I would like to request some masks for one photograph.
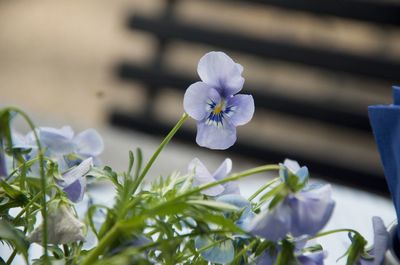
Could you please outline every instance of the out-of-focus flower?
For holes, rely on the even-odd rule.
[[[295,192],[299,190],[304,187],[304,186],[307,182],[309,177],[309,172],[307,167],[306,166],[300,167],[299,163],[296,161],[288,159],[285,159],[283,164],[280,164],[281,168],[279,172],[280,177],[285,184]]]
[[[324,251],[318,251],[314,252],[309,252],[296,255],[296,258],[298,263],[294,263],[294,264],[307,265],[322,265],[324,264],[324,260],[326,256],[326,252]],[[266,251],[257,259],[256,264],[259,265],[272,265],[276,262],[277,255],[271,256],[269,252],[267,251]]]
[[[298,261],[301,265],[322,265],[324,264],[324,260],[326,256],[326,253],[323,251],[318,251],[316,252],[312,252],[301,254],[301,255],[297,257]]]
[[[225,159],[218,169],[212,174],[208,170],[204,165],[199,159],[195,158],[190,162],[189,167],[189,172],[194,174],[193,186],[198,186],[214,182],[220,180],[224,179],[230,172],[232,168],[232,162],[229,158]],[[240,194],[239,188],[236,182],[228,182],[226,183],[217,185],[210,188],[202,191],[203,194],[210,196],[218,196],[226,194]]]
[[[211,52],[204,55],[199,62],[197,71],[202,81],[197,82],[188,87],[184,96],[184,109],[191,117],[197,121],[197,131],[196,142],[201,146],[213,149],[226,149],[233,145],[236,140],[236,127],[248,123],[252,118],[254,111],[254,101],[251,95],[236,94],[242,89],[244,82],[242,75],[243,67],[235,62],[223,52]]]
[[[36,129],[38,136],[43,148],[45,149],[45,155],[51,158],[56,159],[61,170],[64,171],[90,157],[93,158],[94,163],[98,164],[98,156],[102,153],[104,146],[101,136],[93,129],[89,129],[82,132],[75,136],[72,128],[68,126],[65,126],[59,129],[47,127],[40,127]],[[28,159],[36,155],[37,151],[37,147],[35,142],[34,133],[31,132],[24,136],[19,135],[16,133],[13,134],[13,147],[28,150],[26,149],[31,149]]]
[[[73,202],[78,202],[82,200],[86,186],[86,176],[92,167],[93,165],[93,158],[88,158],[83,161],[76,167],[71,169],[63,174],[61,179],[58,181],[58,185],[60,185],[66,193],[69,199]]]
[[[239,219],[235,222],[237,226],[243,229],[243,230],[247,230],[252,219],[254,218],[255,214],[252,210],[251,205],[249,201],[243,197],[237,194],[229,194],[218,197],[217,200],[218,201],[234,205],[235,206],[240,209],[241,213]]]
[[[204,236],[195,238],[195,246],[197,250],[202,250],[200,249],[206,248],[204,251],[201,251],[201,256],[206,260],[212,263],[221,264],[226,264],[232,261],[234,257],[234,248],[232,240],[227,239],[217,244],[207,236]],[[211,245],[213,245],[212,247],[208,248],[207,247]]]
[[[361,258],[357,263],[357,265],[378,265],[382,264],[386,250],[388,249],[389,243],[389,234],[381,218],[375,216],[372,219],[374,234],[374,242],[373,249],[367,253],[373,257],[373,259],[366,259],[362,257]]]
[[[48,243],[57,245],[60,244],[67,244],[79,241],[83,241],[84,237],[82,233],[82,229],[84,225],[72,214],[70,207],[63,203],[57,203],[57,205],[49,208],[47,226],[48,224]],[[43,230],[43,225],[41,224],[35,229],[29,237],[29,241],[37,243],[42,244]]]
[[[335,204],[331,197],[331,188],[330,184],[311,189],[306,189],[294,194],[290,193],[286,198],[270,211],[265,211],[255,217],[251,223],[250,231],[254,234],[272,241],[276,241],[282,239],[289,233],[295,237],[306,235],[313,236],[322,229],[330,219]]]

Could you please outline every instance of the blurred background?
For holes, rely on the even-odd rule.
[[[245,87],[242,92],[253,94],[256,102],[256,114],[248,125],[239,128],[238,141],[234,147],[226,151],[210,151],[195,145],[195,123],[190,120],[161,155],[151,172],[151,176],[166,175],[177,169],[186,174],[186,166],[193,157],[199,157],[212,171],[228,156],[233,159],[235,171],[266,163],[277,163],[288,157],[308,166],[313,176],[334,183],[335,213],[327,228],[349,227],[357,229],[371,239],[372,233],[369,220],[372,215],[380,215],[388,225],[395,217],[367,116],[367,105],[391,103],[391,85],[398,83],[400,72],[400,5],[399,1],[333,0],[148,0],[144,1],[134,0],[39,0],[0,0],[0,106],[15,105],[29,113],[37,125],[55,127],[70,125],[78,132],[91,127],[97,129],[104,138],[105,146],[103,161],[118,171],[126,169],[129,151],[141,146],[147,159],[160,143],[161,139],[181,116],[183,93],[190,84],[199,79],[196,72],[198,60],[208,51],[222,50],[244,66]],[[349,243],[346,237],[339,236],[328,241],[331,251],[327,264],[334,264]],[[264,182],[266,175],[244,179],[243,194],[248,195]]]
[[[394,1],[312,0],[251,0],[187,0],[183,1],[153,0],[139,1],[129,0],[72,0],[10,1],[2,0],[0,4],[0,75],[1,105],[17,105],[32,114],[37,124],[55,127],[70,124],[79,130],[89,127],[97,128],[106,140],[105,162],[121,167],[125,167],[127,150],[141,145],[149,154],[182,114],[182,100],[185,89],[198,78],[196,70],[198,60],[205,53],[212,50],[223,50],[244,67],[245,86],[243,92],[253,94],[256,101],[256,113],[251,123],[239,129],[238,143],[227,152],[211,152],[195,146],[195,124],[191,120],[179,134],[176,141],[182,143],[169,148],[176,160],[168,154],[163,161],[167,171],[177,168],[185,171],[187,157],[203,156],[216,166],[227,155],[236,159],[238,167],[263,163],[276,163],[288,157],[307,165],[315,176],[361,189],[387,195],[386,184],[367,118],[367,105],[391,102],[391,88],[400,74],[400,4]]]

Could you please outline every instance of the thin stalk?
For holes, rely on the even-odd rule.
[[[120,228],[118,223],[111,228],[111,229],[99,242],[99,244],[91,251],[90,251],[81,264],[82,265],[86,265],[91,264],[97,260],[98,256],[102,254],[102,253],[108,245],[116,239],[120,232]]]
[[[279,180],[279,178],[276,178],[268,182],[260,188],[252,195],[247,199],[250,201],[251,201],[255,198],[267,188],[271,186],[273,184]]]
[[[257,239],[254,240],[249,244],[236,254],[232,262],[236,262],[241,257],[250,249],[257,243]]]
[[[31,205],[35,203],[35,201],[41,197],[42,193],[41,191],[35,195],[24,207],[19,213],[15,216],[14,221],[21,217],[27,210]]]
[[[7,265],[13,264],[12,263],[12,262],[14,259],[17,253],[17,249],[14,249],[7,261],[6,264]]]
[[[23,118],[29,126],[32,131],[34,135],[36,144],[38,148],[38,153],[40,169],[40,174],[42,194],[42,206],[41,210],[43,221],[43,235],[42,239],[44,252],[44,258],[45,264],[49,264],[48,253],[48,247],[47,242],[48,244],[47,218],[46,195],[46,179],[44,169],[44,159],[43,150],[37,133],[36,128],[32,121],[26,113],[19,109],[15,107],[10,107],[5,109],[5,111],[12,111],[16,112],[23,117]]]
[[[132,194],[134,194],[146,175],[158,156],[163,149],[169,142],[183,124],[189,116],[187,115],[189,114],[184,113],[180,120],[177,123],[164,139],[152,156],[148,162],[138,178],[136,180],[132,190]]]
[[[328,235],[341,232],[350,232],[355,234],[359,234],[359,232],[355,230],[351,229],[335,229],[337,230],[332,230],[320,233],[319,233],[316,235],[312,237],[308,238],[308,240],[311,240]]]

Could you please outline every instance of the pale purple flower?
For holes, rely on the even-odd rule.
[[[239,64],[235,63],[229,56],[222,52],[211,52],[204,55],[199,61],[197,71],[202,81],[197,82],[189,86],[184,96],[184,109],[191,117],[197,121],[197,131],[196,142],[201,146],[213,149],[226,149],[233,145],[236,140],[236,127],[248,123],[252,118],[254,111],[254,101],[251,95],[236,94],[242,89],[244,82],[242,75],[243,67]]]
[[[58,245],[61,244],[67,244],[85,240],[81,229],[85,226],[74,216],[69,206],[63,203],[61,203],[53,207],[49,207],[47,228],[48,242],[50,244]],[[36,228],[28,238],[30,242],[42,243],[43,225],[41,224]]]
[[[310,189],[306,189],[294,194],[290,194],[281,202],[270,211],[265,211],[255,217],[251,223],[250,231],[254,234],[272,241],[277,241],[283,238],[288,234],[298,237],[304,235],[313,236],[322,229],[329,220],[332,214],[334,206],[334,202],[331,196],[331,185],[323,185],[323,186]]]
[[[102,153],[104,146],[101,136],[93,129],[89,129],[75,135],[71,127],[65,126],[59,129],[47,127],[40,127],[36,129],[40,141],[42,146],[46,151],[45,155],[57,160],[61,171],[65,171],[72,166],[77,165],[85,159],[90,157],[93,158],[95,164],[98,164],[98,156]],[[37,148],[33,132],[31,132],[24,136],[17,133],[13,133],[13,147],[27,150],[28,149],[32,149],[29,155],[28,159],[35,156],[37,152]]]
[[[299,163],[297,161],[289,159],[285,159],[283,164],[279,164],[283,167],[280,170],[280,176],[282,180],[286,182],[289,178],[289,174],[296,176],[298,180],[300,183],[304,183],[308,180],[309,174],[308,168],[305,166],[300,167]]]
[[[373,259],[365,259],[361,258],[357,263],[357,265],[378,265],[382,264],[385,254],[385,253],[389,246],[389,234],[381,218],[375,216],[375,217],[372,218],[374,234],[374,242],[373,249],[367,253],[373,257]]]
[[[324,264],[324,260],[326,256],[326,252],[322,251],[319,251],[315,252],[310,252],[301,254],[296,256],[298,263],[295,264],[304,265],[322,265]],[[277,255],[270,256],[270,252],[266,251],[257,259],[256,264],[259,265],[271,265],[275,264],[276,259]]]
[[[224,179],[230,172],[232,168],[232,162],[229,158],[225,159],[218,169],[212,174],[208,170],[204,165],[199,159],[195,158],[190,162],[189,167],[189,174],[194,174],[193,185],[196,186],[204,185],[210,183]],[[219,184],[217,185],[202,191],[203,194],[210,196],[220,196],[226,194],[240,194],[239,188],[236,182],[226,182],[228,183]]]
[[[324,260],[326,256],[326,253],[323,251],[318,251],[316,252],[304,253],[297,257],[298,261],[301,265],[322,265],[324,264]]]
[[[66,192],[69,199],[73,202],[78,202],[82,200],[86,187],[86,176],[92,167],[93,165],[93,158],[88,158],[83,161],[77,166],[71,169],[63,174],[61,179],[58,181],[58,185],[62,187],[64,192]]]
[[[248,200],[241,196],[237,194],[227,194],[217,198],[216,201],[217,201],[230,204],[236,206],[239,210],[243,211],[242,212],[238,220],[236,220],[235,224],[239,227],[244,230],[247,230],[252,220],[255,216],[255,214],[252,210],[251,204]]]
[[[228,239],[218,244],[214,244],[216,240],[212,240],[213,238],[206,236],[202,236],[195,239],[195,246],[197,250],[204,248],[213,244],[215,245],[201,252],[201,256],[206,260],[214,264],[226,264],[231,262],[234,258],[235,252],[232,240]]]

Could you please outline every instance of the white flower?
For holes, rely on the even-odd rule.
[[[82,233],[83,223],[78,220],[74,215],[66,204],[61,203],[56,207],[50,207],[48,214],[48,223],[47,221],[48,229],[48,244],[66,244],[84,240],[84,237]],[[35,229],[29,237],[29,241],[33,243],[34,242],[42,244],[43,230],[43,226],[42,224]]]

